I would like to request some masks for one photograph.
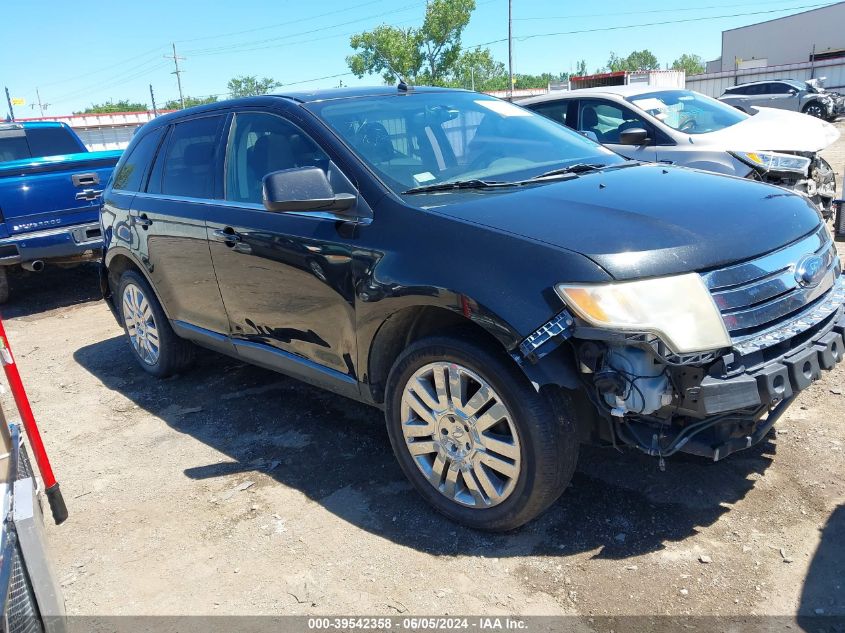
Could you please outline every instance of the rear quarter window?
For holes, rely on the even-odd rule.
[[[86,151],[80,144],[70,130],[64,127],[46,127],[44,128],[31,128],[26,130],[26,137],[33,157],[51,156],[77,153]]]
[[[142,185],[143,177],[159,146],[164,130],[160,128],[147,133],[139,140],[115,173],[113,189],[129,191],[139,191]]]
[[[0,162],[5,162],[25,159],[31,157],[29,147],[23,130],[4,130],[0,132]]]

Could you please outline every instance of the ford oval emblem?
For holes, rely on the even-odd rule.
[[[825,275],[826,271],[823,258],[819,255],[813,254],[809,254],[800,258],[795,266],[794,276],[799,286],[808,288],[817,286],[821,281]]]

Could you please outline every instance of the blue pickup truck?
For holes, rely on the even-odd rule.
[[[9,289],[7,273],[13,266],[38,273],[50,264],[70,265],[99,258],[102,240],[98,216],[101,192],[122,152],[118,150],[90,152],[69,126],[58,122],[24,122],[20,123],[0,123],[0,304],[8,299]]]

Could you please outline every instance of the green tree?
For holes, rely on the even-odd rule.
[[[136,112],[148,110],[147,104],[140,102],[134,102],[124,99],[125,100],[115,101],[109,100],[101,104],[93,104],[81,111],[75,112],[73,114],[105,113],[126,112]]]
[[[587,64],[585,59],[582,59],[577,62],[575,72],[572,76],[582,76],[587,75],[588,71],[587,70]]]
[[[686,76],[700,74],[705,72],[705,66],[702,58],[698,55],[684,53],[672,63],[672,69],[686,71]]]
[[[642,70],[653,70],[661,68],[654,54],[646,49],[639,51],[633,51],[626,57],[619,57],[615,52],[611,52],[606,67],[596,72],[604,72],[635,71]]]
[[[196,97],[186,96],[184,99],[184,104],[186,108],[211,103],[217,102],[217,96],[201,97]],[[168,110],[181,109],[181,103],[179,99],[168,100],[163,106],[163,109]]]
[[[655,55],[650,51],[646,49],[639,51],[633,51],[626,59],[627,70],[635,71],[638,70],[655,70],[660,68],[660,65]]]
[[[466,51],[461,54],[450,73],[449,85],[456,87],[473,88],[479,91],[496,90],[501,83],[507,84],[507,74],[504,63],[494,60],[490,49],[476,49],[470,51]]]
[[[350,40],[350,44],[355,53],[347,57],[347,63],[352,72],[360,78],[368,74],[381,74],[386,83],[393,83],[398,79],[397,75],[413,83],[423,83],[435,85],[445,85],[455,78],[457,62],[461,59],[461,36],[475,7],[475,0],[431,0],[427,4],[425,18],[421,26],[402,29],[394,26],[382,25],[372,30],[353,35]]]
[[[238,76],[229,80],[226,87],[233,98],[251,96],[256,96],[265,94],[282,85],[273,79],[268,77],[260,79],[256,76]]]

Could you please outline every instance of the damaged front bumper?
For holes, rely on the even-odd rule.
[[[591,417],[589,431],[581,429],[581,438],[624,443],[661,458],[681,451],[717,460],[751,446],[763,439],[797,394],[821,376],[822,371],[832,369],[845,355],[845,276],[838,275],[832,288],[817,302],[768,329],[746,337],[735,337],[731,348],[714,353],[673,356],[651,335],[599,330],[582,325],[566,311],[524,340],[519,349],[526,372],[538,388],[550,384],[583,396],[587,404],[578,411],[579,417]]]

